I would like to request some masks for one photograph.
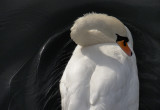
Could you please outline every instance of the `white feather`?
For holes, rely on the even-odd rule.
[[[129,45],[133,53],[132,57],[127,56],[119,46],[114,42],[95,43],[91,44],[91,39],[85,43],[89,42],[89,45],[77,45],[76,49],[74,50],[73,54],[66,67],[60,82],[61,99],[62,105],[62,110],[138,110],[139,98],[139,84],[137,72],[136,59],[135,55],[132,48],[132,38],[131,34],[125,26],[126,34],[130,40]],[[94,19],[94,15],[99,16],[96,14],[90,14],[93,16],[90,18]],[[96,31],[90,31],[94,34]],[[119,30],[120,33],[123,34],[121,30]],[[76,22],[74,23],[78,26]],[[114,36],[113,39],[114,41]]]

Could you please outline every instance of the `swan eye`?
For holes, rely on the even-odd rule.
[[[124,41],[124,42],[128,42],[130,40],[126,37],[121,36],[117,34],[116,33],[117,38],[116,42],[119,41],[125,40]]]

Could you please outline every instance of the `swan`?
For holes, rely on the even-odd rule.
[[[135,52],[134,54],[133,47],[133,42],[131,33],[127,27],[119,20],[115,17],[104,14],[98,13],[89,13],[77,19],[74,23],[71,29],[70,37],[77,45],[63,73],[60,83],[61,102],[62,110],[138,110],[139,102],[139,84]]]

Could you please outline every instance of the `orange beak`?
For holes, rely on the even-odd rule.
[[[121,48],[128,56],[132,56],[132,53],[129,47],[128,46],[127,42],[124,42],[124,40],[120,40],[122,41],[117,41],[117,43]]]

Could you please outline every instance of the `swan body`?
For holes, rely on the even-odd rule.
[[[75,26],[82,29],[84,24],[82,23],[80,28],[76,23],[76,21],[74,25],[71,29],[71,38],[78,44],[73,53],[73,54],[66,67],[60,82],[60,86],[62,110],[138,110],[139,100],[139,84],[137,72],[136,58],[132,48],[132,37],[130,32],[126,26],[120,28],[118,34],[127,36],[129,39],[128,45],[133,53],[132,56],[128,56],[119,46],[118,44],[114,42],[114,38],[112,33],[106,32],[104,34],[102,29],[93,28],[94,23],[89,25],[91,25],[91,30],[89,27],[89,36],[85,33],[82,38],[86,37],[84,35],[88,38],[88,42],[83,39],[80,40],[82,33],[78,35],[76,34],[80,30],[75,29]],[[85,15],[82,19],[88,16],[93,18],[98,15],[102,16],[107,17],[109,16],[102,14],[97,14],[93,14]],[[106,41],[96,40],[96,38],[92,41],[92,37],[100,37],[100,39],[105,39],[106,36]],[[109,27],[107,27],[110,31],[115,31],[118,29],[114,29],[111,26],[113,24],[109,24]],[[74,34],[79,37],[80,35],[80,38],[75,38]],[[124,25],[119,21],[121,26]],[[105,28],[102,26],[103,30]],[[109,29],[111,27],[112,29]],[[84,29],[87,30],[87,28]]]

